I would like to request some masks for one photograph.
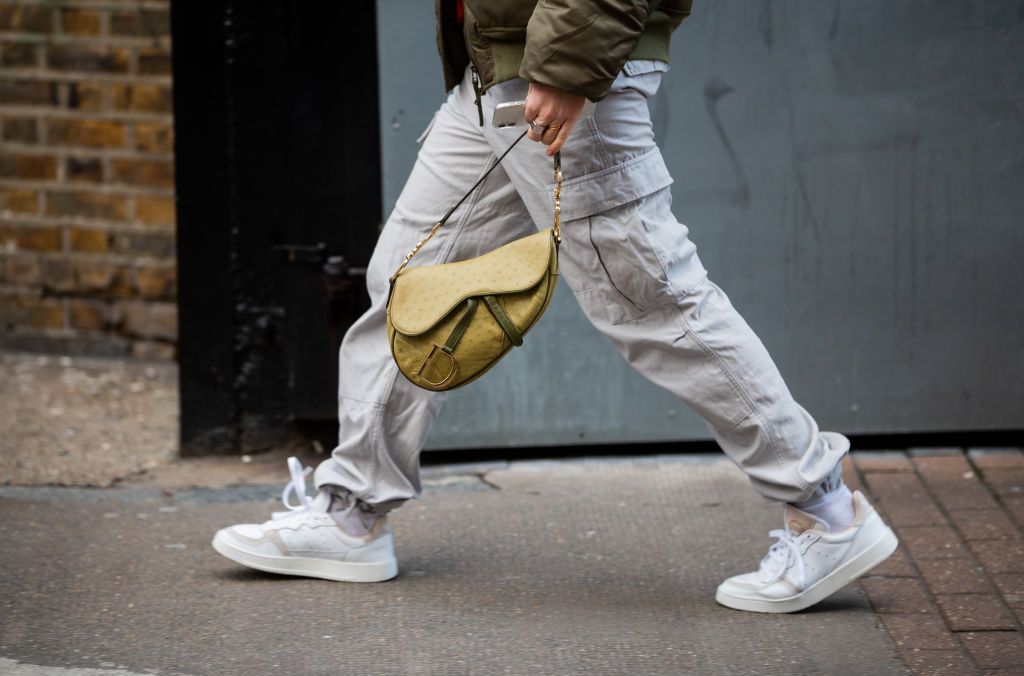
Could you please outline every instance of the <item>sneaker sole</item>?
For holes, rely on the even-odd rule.
[[[381,582],[394,578],[398,571],[396,559],[377,562],[342,562],[318,558],[273,556],[252,553],[237,547],[219,533],[212,539],[212,546],[218,553],[235,562],[248,567],[267,572],[287,575],[311,577],[335,581],[356,582]]]
[[[715,601],[721,605],[738,610],[767,613],[788,613],[800,611],[823,600],[857,579],[890,557],[898,545],[898,540],[890,528],[886,527],[884,533],[876,542],[807,589],[795,596],[777,600],[753,599],[728,595],[720,591],[716,593]]]

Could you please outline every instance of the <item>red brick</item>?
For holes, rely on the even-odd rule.
[[[981,482],[979,478],[971,469],[962,474],[954,473],[941,473],[925,474],[924,479],[940,504],[948,510],[997,508],[997,506],[989,491]]]
[[[46,209],[48,214],[60,216],[78,216],[118,220],[124,220],[127,214],[126,201],[122,196],[91,192],[52,192],[47,195],[47,204]]]
[[[963,558],[928,559],[916,563],[927,586],[933,594],[988,593],[990,589],[981,567],[971,559]]]
[[[969,465],[965,456],[961,452],[957,451],[948,455],[914,455],[912,462],[921,474],[955,474],[960,475],[972,469]]]
[[[167,197],[138,197],[136,200],[136,219],[144,223],[152,224],[171,225],[175,224],[175,208],[173,198]]]
[[[959,650],[929,650],[925,651],[900,651],[900,660],[911,669],[912,673],[924,676],[963,676],[975,673],[973,665]]]
[[[169,36],[170,32],[169,14],[165,11],[159,10],[134,10],[136,11],[114,12],[111,16],[111,34],[116,35],[148,37],[162,37]]]
[[[7,247],[40,251],[58,251],[62,249],[63,239],[60,227],[49,227],[17,226],[0,224],[0,243]]]
[[[56,157],[47,155],[34,155],[7,153],[0,155],[0,177],[28,180],[51,180],[57,177],[57,162]]]
[[[29,43],[8,43],[0,45],[0,62],[4,67],[34,68],[39,66],[39,51],[36,45]]]
[[[137,83],[135,84],[116,84],[111,86],[111,94],[114,108],[139,112],[162,113],[170,113],[172,109],[172,98],[170,86],[145,83]]]
[[[38,254],[7,254],[3,256],[5,262],[4,267],[3,281],[23,286],[34,286],[39,284],[41,280],[41,270]]]
[[[100,148],[111,147],[122,147],[124,143],[124,125],[117,122],[94,120],[51,120],[48,125],[48,142],[53,145],[70,146],[80,146]]]
[[[1024,541],[1020,540],[998,541],[974,541],[970,543],[970,547],[977,557],[988,574],[1005,573],[1024,573]]]
[[[967,540],[1015,539],[1020,537],[1020,533],[1015,525],[1011,520],[1002,510],[994,509],[985,509],[981,510],[954,510],[950,514],[961,535]]]
[[[95,72],[127,73],[129,66],[129,50],[125,48],[119,48],[104,46],[88,46],[69,44],[50,44],[47,53],[47,64],[51,69],[66,71]]]
[[[952,633],[941,616],[935,613],[915,613],[906,615],[896,614],[885,614],[880,616],[881,621],[899,650],[957,650],[958,644]]]
[[[1015,631],[997,631],[993,632],[970,632],[960,635],[965,646],[979,666],[983,668],[994,668],[1019,669],[1024,663],[1024,636]]]
[[[876,612],[882,614],[894,613],[899,614],[915,614],[933,612],[931,604],[920,581],[912,578],[893,578],[869,577],[861,579],[861,584],[868,596]]]
[[[0,294],[0,326],[13,327],[24,327],[50,329],[62,328],[64,323],[64,315],[63,308],[60,302],[52,299],[45,299],[23,294]]]
[[[77,35],[98,36],[101,32],[101,28],[100,13],[92,10],[74,9],[63,9],[61,15],[64,32]]]
[[[135,126],[134,132],[136,149],[143,152],[168,154],[173,152],[173,127],[168,124],[160,124],[140,123]]]
[[[103,83],[83,81],[70,83],[68,93],[68,108],[85,112],[94,112],[103,110],[105,107],[104,94],[104,87]]]
[[[953,529],[942,526],[924,526],[918,527],[899,528],[898,532],[902,543],[915,561],[923,561],[928,559],[947,558],[965,558],[967,553]]]
[[[76,276],[72,262],[66,258],[52,258],[42,261],[42,282],[45,290],[61,293],[76,291]]]
[[[1020,610],[1024,610],[1024,573],[1000,573],[990,576],[995,585],[1002,595],[1005,602],[1012,608]]]
[[[4,104],[11,105],[17,104],[50,106],[57,105],[59,101],[58,88],[55,82],[0,80],[0,99]]]
[[[108,305],[99,301],[80,299],[74,299],[69,304],[69,312],[68,316],[71,327],[86,331],[102,331],[107,328],[109,311]]]
[[[48,4],[31,5],[24,5],[8,3],[0,4],[0,31],[46,33],[52,32],[52,14]]]
[[[39,204],[38,193],[30,190],[16,189],[5,189],[0,192],[0,204],[4,211],[19,214],[33,214],[38,213]]]
[[[136,288],[140,296],[150,298],[173,298],[176,294],[176,269],[172,267],[143,267],[136,272]]]
[[[3,120],[3,141],[28,144],[34,144],[38,142],[39,138],[36,119],[28,117],[11,117]]]
[[[985,477],[986,481],[997,494],[1011,497],[1024,496],[1024,470],[1012,469],[986,472]]]
[[[937,602],[950,627],[955,631],[991,631],[1015,629],[1015,622],[994,594],[959,594],[957,595],[936,595]]]
[[[172,303],[146,302],[129,301],[121,303],[119,307],[123,330],[130,335],[151,338],[160,338],[172,340],[177,337],[177,306]]]
[[[68,182],[75,183],[92,183],[97,184],[103,182],[103,170],[102,161],[97,158],[89,158],[67,157],[65,160],[65,178]]]
[[[969,457],[975,466],[983,470],[996,470],[1001,469],[1024,468],[1024,455],[1019,448],[976,448],[969,451]]]
[[[909,472],[914,470],[904,452],[888,451],[879,452],[865,451],[853,453],[853,460],[858,469],[863,472],[873,472],[877,471],[888,472]]]
[[[130,296],[134,293],[131,282],[131,271],[127,267],[102,260],[79,260],[75,262],[76,288],[79,292],[84,292],[107,297],[121,297]]]
[[[121,253],[155,257],[160,258],[170,258],[174,256],[175,250],[174,237],[168,233],[115,233],[112,237],[112,250]]]
[[[171,75],[171,58],[168,49],[140,49],[138,53],[138,72],[142,74],[151,75]]]
[[[98,229],[76,228],[68,228],[68,246],[70,250],[74,251],[100,253],[108,251],[110,236],[107,231]]]
[[[173,162],[162,160],[116,159],[111,162],[112,178],[116,182],[139,186],[165,188],[170,188],[174,186]]]

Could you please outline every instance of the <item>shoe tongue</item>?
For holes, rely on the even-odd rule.
[[[808,513],[801,510],[790,504],[786,504],[784,511],[784,526],[795,534],[798,535],[812,528],[826,532],[830,532],[830,526],[824,521]]]
[[[312,502],[311,509],[314,511],[323,512],[327,512],[331,502],[332,496],[330,492],[326,490],[320,490]]]

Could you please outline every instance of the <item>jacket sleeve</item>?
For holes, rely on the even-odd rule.
[[[539,0],[528,24],[524,56],[519,75],[529,81],[550,85],[566,91],[582,95],[593,101],[603,98],[641,37],[650,11],[651,3],[645,0]]]

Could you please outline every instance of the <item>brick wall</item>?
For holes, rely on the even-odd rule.
[[[0,347],[147,356],[173,358],[176,334],[173,175],[169,17],[167,0],[0,0]]]

